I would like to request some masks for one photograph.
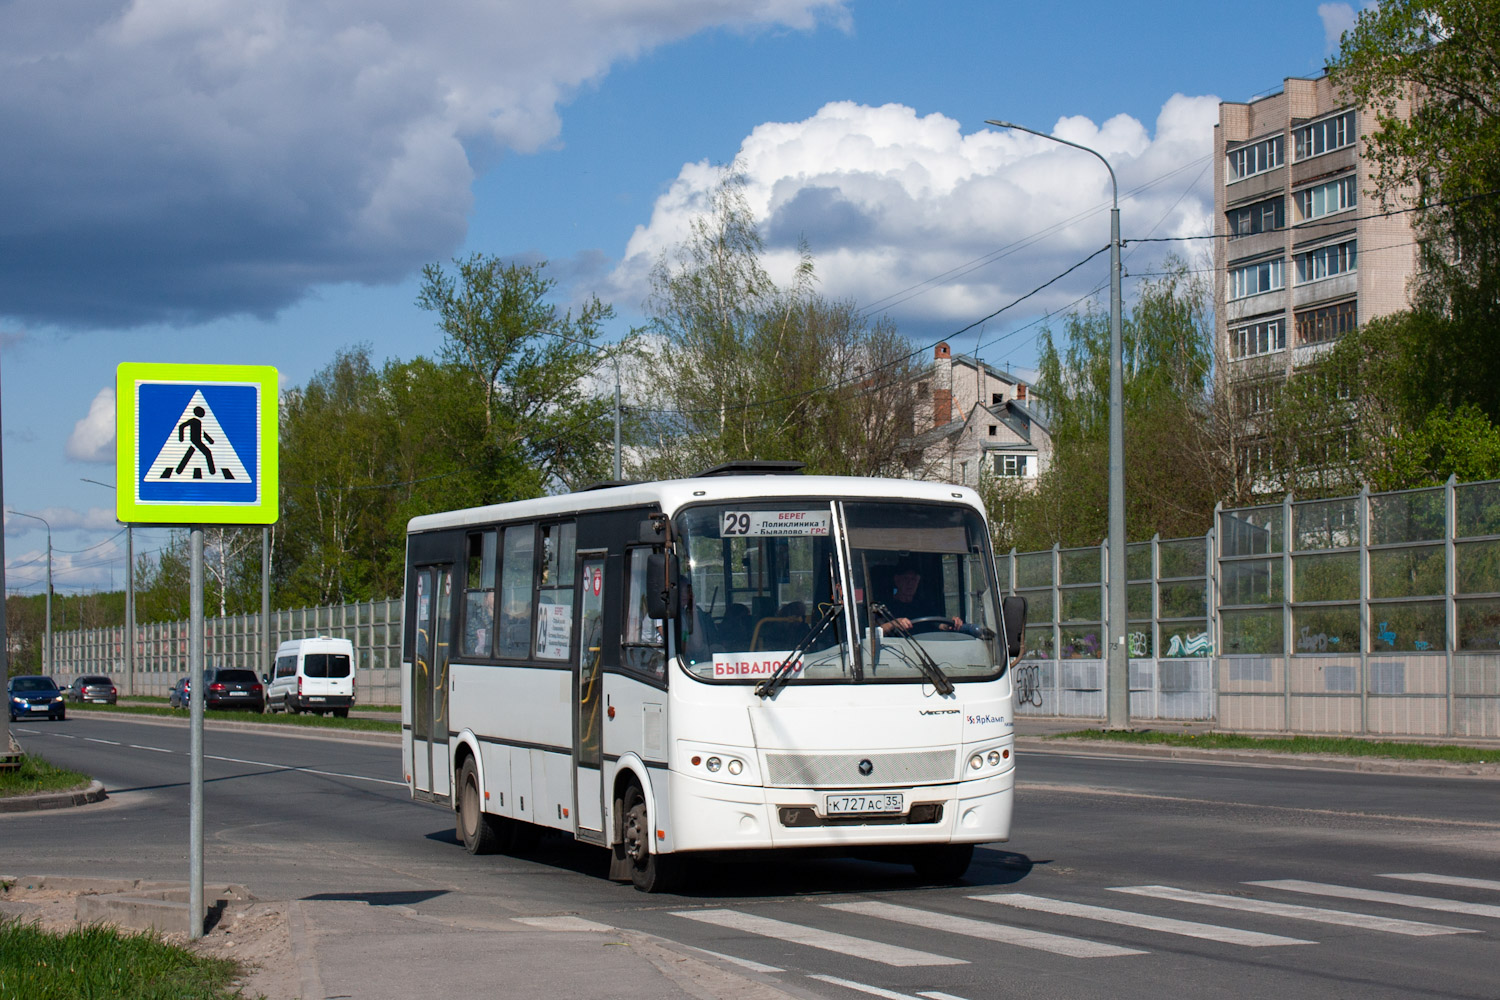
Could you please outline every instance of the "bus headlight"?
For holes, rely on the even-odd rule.
[[[706,762],[706,767],[709,772],[715,772],[719,771],[722,765],[721,759],[716,756],[710,756]]]
[[[991,767],[998,766],[1001,761],[1001,756],[999,752],[994,749],[987,754],[987,760]]]
[[[743,763],[737,759],[731,759],[728,764],[727,768],[731,775],[739,775],[743,769]]]
[[[983,755],[979,753],[975,753],[969,760],[969,764],[970,768],[977,771],[983,767],[984,763],[984,759]]]

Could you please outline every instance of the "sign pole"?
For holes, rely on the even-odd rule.
[[[190,532],[190,618],[189,633],[190,733],[190,854],[189,914],[191,939],[202,937],[205,914],[203,891],[203,828],[204,814],[203,791],[203,726],[206,695],[204,673],[204,626],[203,573],[204,533],[201,525],[194,525]]]

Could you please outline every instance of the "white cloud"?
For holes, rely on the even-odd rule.
[[[472,157],[538,149],[557,137],[559,104],[620,61],[708,28],[814,27],[821,18],[846,26],[845,0],[507,0],[433,0],[419,5],[399,0],[84,0],[80,3],[0,3],[0,135],[23,156],[0,156],[0,259],[0,301],[15,318],[87,326],[199,320],[240,312],[267,314],[299,298],[311,284],[393,281],[461,243],[471,205]]]
[[[49,524],[56,546],[58,535],[63,532],[74,531],[116,531],[120,529],[113,508],[91,507],[84,511],[63,507],[50,507],[25,513],[37,515]],[[6,536],[20,536],[32,531],[43,533],[46,529],[41,522],[20,514],[11,508],[4,511],[4,528]],[[45,547],[41,552],[45,558]]]
[[[1324,28],[1326,52],[1330,54],[1337,50],[1343,33],[1352,29],[1357,19],[1357,13],[1351,4],[1341,3],[1321,3],[1317,9]]]
[[[801,122],[761,124],[742,142],[737,159],[748,180],[745,195],[768,243],[767,261],[777,278],[790,273],[799,235],[805,235],[815,255],[822,293],[888,309],[899,318],[949,322],[972,320],[1023,294],[1108,242],[1109,175],[1095,158],[1038,136],[983,128],[965,134],[956,120],[894,104],[876,107],[837,101]],[[1119,178],[1123,236],[1133,238],[1202,235],[1211,231],[1212,171],[1209,167],[1218,98],[1175,95],[1164,104],[1151,131],[1130,116],[1118,115],[1098,125],[1083,117],[1064,117],[1052,127],[1056,135],[1094,148],[1106,157]],[[718,167],[703,162],[687,164],[656,203],[650,221],[636,229],[613,276],[616,301],[644,300],[649,269],[662,251],[681,240],[721,175]],[[1036,305],[1053,308],[1081,295],[1105,270],[1102,262],[1093,274],[1038,297]],[[937,276],[956,275],[903,302],[901,292]],[[1144,244],[1141,255],[1161,256],[1160,247]],[[993,262],[968,270],[976,261],[993,255]],[[1189,257],[1196,244],[1176,244]]]
[[[114,388],[107,386],[99,391],[91,402],[87,416],[77,422],[66,443],[65,452],[68,458],[86,462],[114,462],[116,457],[114,452],[116,413]]]

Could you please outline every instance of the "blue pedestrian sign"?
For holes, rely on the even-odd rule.
[[[273,366],[248,366],[123,363],[117,368],[117,517],[126,523],[207,524],[270,524],[278,519],[278,376]]]

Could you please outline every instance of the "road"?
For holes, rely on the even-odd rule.
[[[710,866],[683,896],[646,896],[604,880],[604,852],[555,839],[527,857],[470,857],[456,844],[448,811],[408,800],[396,746],[212,730],[206,736],[206,873],[211,882],[240,882],[261,898],[350,899],[403,904],[426,914],[478,919],[567,914],[706,950],[734,967],[806,995],[824,997],[1039,998],[1278,995],[1288,997],[1496,997],[1500,989],[1500,784],[1490,781],[1157,760],[1052,751],[1022,753],[1013,840],[981,850],[963,885],[927,886],[901,866],[850,860],[799,860]],[[63,723],[21,723],[15,728],[30,750],[100,778],[112,792],[100,806],[49,814],[0,816],[8,872],[182,879],[187,868],[187,733],[184,724],[128,722],[78,714]]]

